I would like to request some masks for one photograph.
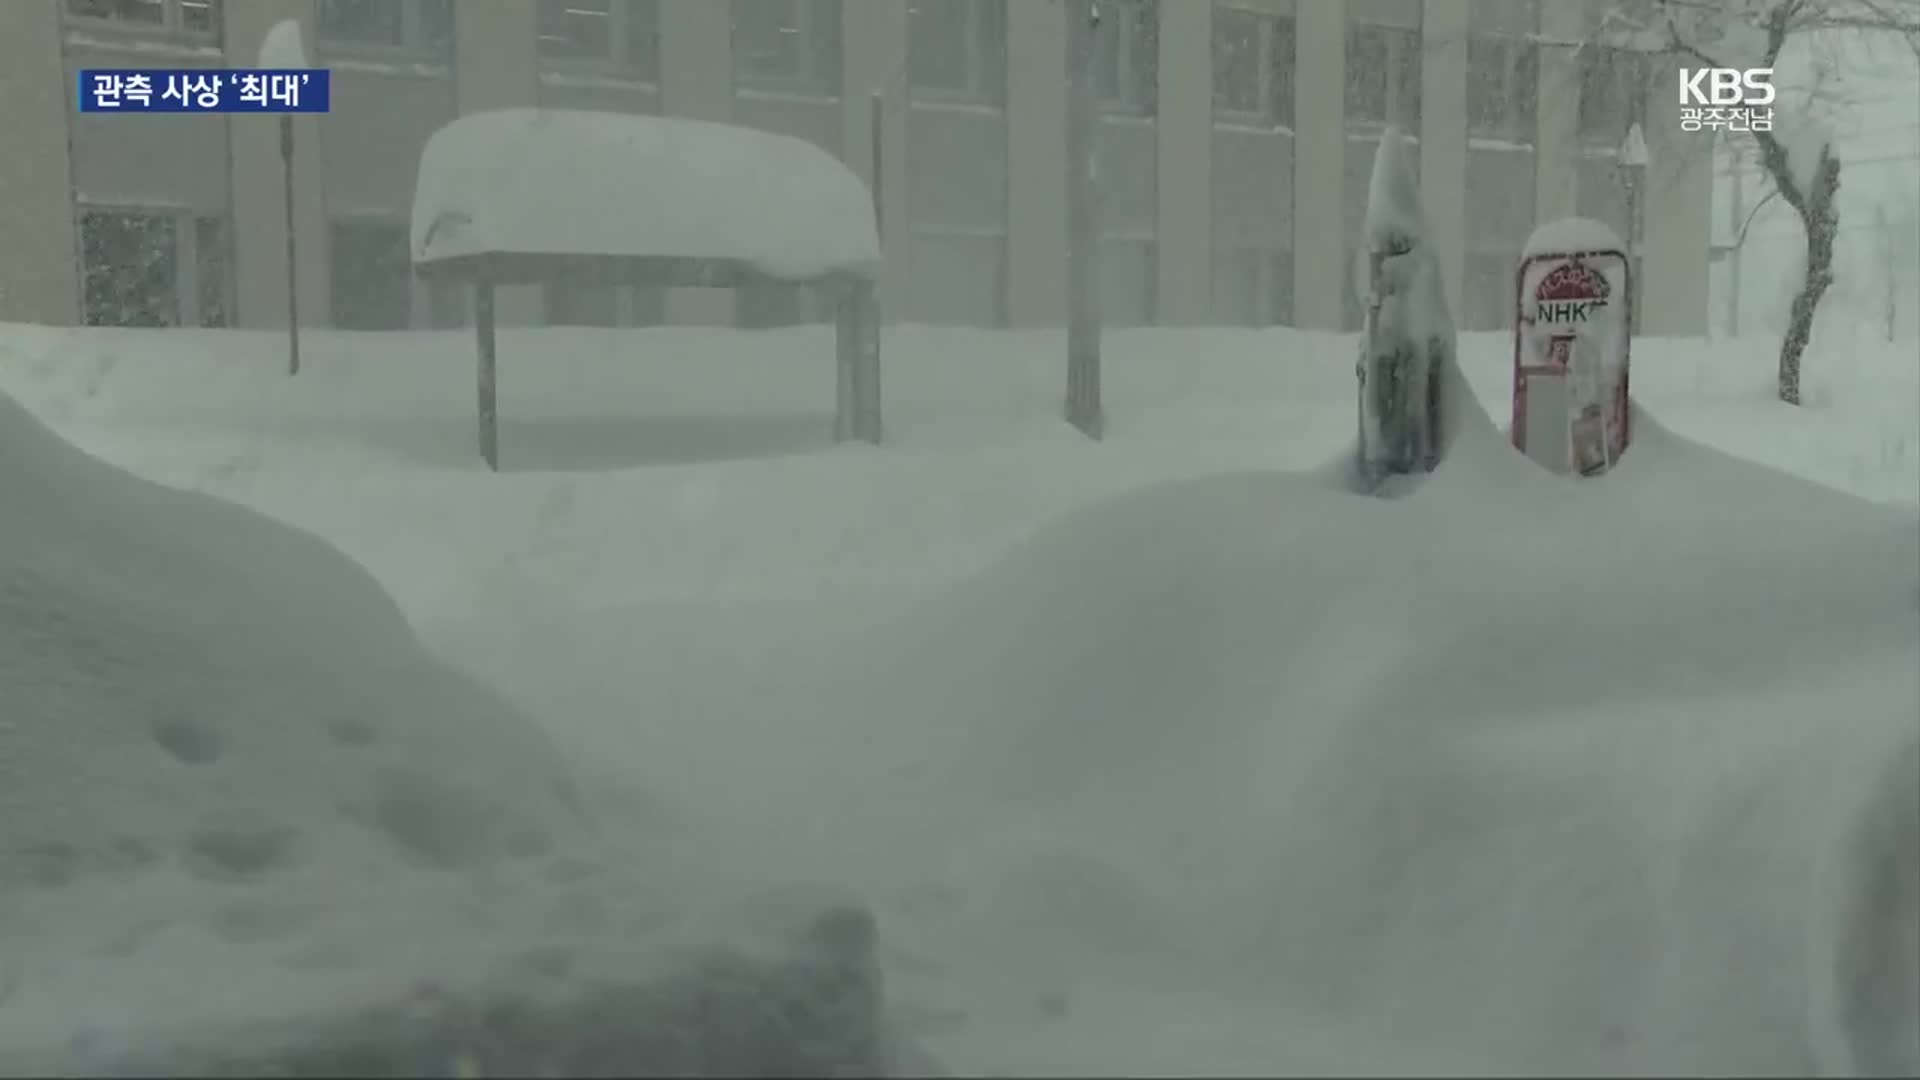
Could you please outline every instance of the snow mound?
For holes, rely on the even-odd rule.
[[[839,270],[871,276],[880,265],[879,246],[871,194],[847,167],[818,146],[797,138],[714,122],[581,111],[518,108],[467,114],[435,132],[422,152],[411,221],[414,258],[421,262],[490,252],[711,258],[743,261],[775,277],[799,280]]]
[[[1268,1023],[1344,1049],[1318,1067],[1345,1074],[1422,1071],[1566,1075],[1911,1072],[1920,1062],[1920,962],[1899,947],[1920,932],[1911,879],[1920,826],[1911,803],[1920,710],[1920,521],[1684,442],[1641,415],[1636,453],[1606,477],[1575,486],[1533,467],[1490,432],[1464,436],[1446,466],[1404,500],[1358,498],[1301,475],[1238,473],[1151,488],[1075,512],[901,628],[848,679],[882,683],[832,708],[914,729],[896,738],[916,796],[965,824],[901,826],[900,846],[939,852],[953,875],[928,889],[979,894],[978,932],[1021,929],[1035,978],[1130,986],[1177,979],[1261,999]]]
[[[376,582],[324,543],[207,496],[167,489],[109,468],[55,437],[7,397],[0,399],[0,801],[0,1072],[323,1075],[407,1073],[465,1052],[511,1072],[735,1074],[880,1067],[878,988],[871,918],[846,901],[796,903],[750,921],[695,918],[614,861],[576,805],[569,776],[545,738],[517,712],[430,658]]]

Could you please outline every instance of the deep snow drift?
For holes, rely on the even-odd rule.
[[[688,918],[690,899],[607,857],[548,738],[499,699],[429,657],[378,584],[323,543],[214,498],[163,488],[85,456],[0,394],[0,860],[0,1071],[329,1074],[447,1069],[462,1055],[491,1070],[511,1072],[719,1074],[881,1067],[871,921],[862,910],[803,896],[726,923]]]
[[[1643,415],[1634,453],[1608,478],[1575,483],[1548,474],[1472,428],[1418,493],[1392,504],[1345,495],[1281,474],[1224,475],[1145,490],[1069,516],[864,654],[805,726],[825,744],[886,743],[862,782],[888,784],[882,805],[939,807],[947,822],[901,811],[857,834],[925,874],[923,894],[949,897],[952,945],[997,928],[1027,944],[993,954],[1002,977],[1034,987],[1076,986],[1093,1012],[1108,986],[1168,985],[1260,1002],[1289,1057],[1266,1068],[1478,1074],[1909,1074],[1920,1065],[1920,955],[1914,954],[1920,898],[1920,526],[1910,514],[1878,508],[1678,440]],[[996,1058],[988,1067],[1166,1068],[1116,1050],[1097,1060]],[[1112,1028],[1135,1055],[1161,1034],[1143,1016]],[[801,787],[853,781],[800,754]]]
[[[471,451],[471,343],[466,334],[313,335],[310,370],[285,379],[272,335],[21,330],[0,334],[0,380],[68,436],[144,475],[225,494],[326,536],[372,569],[429,639],[523,703],[570,756],[608,841],[632,841],[652,876],[810,877],[845,884],[878,909],[889,1004],[953,1071],[1067,1074],[1777,1072],[1898,1071],[1911,972],[1914,760],[1920,626],[1916,373],[1909,352],[1839,341],[1809,360],[1809,409],[1773,404],[1770,350],[1651,339],[1635,342],[1635,386],[1652,414],[1682,433],[1895,505],[1878,507],[1672,437],[1650,419],[1615,474],[1571,483],[1518,459],[1484,417],[1472,419],[1448,465],[1407,500],[1351,497],[1314,474],[1354,433],[1352,337],[1286,331],[1137,331],[1109,339],[1110,440],[1092,446],[1058,424],[1059,335],[889,328],[889,447],[838,452],[782,439],[782,421],[815,408],[833,356],[827,333],[524,331],[543,366],[504,378],[508,441],[547,451],[545,470],[486,476]],[[1461,334],[1461,367],[1483,400],[1504,403],[1510,338]]]

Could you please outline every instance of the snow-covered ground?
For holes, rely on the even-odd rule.
[[[861,895],[879,915],[890,998],[914,1036],[954,1071],[1206,1073],[1896,1071],[1920,1060],[1915,1011],[1920,759],[1920,368],[1906,349],[1813,348],[1804,410],[1773,403],[1767,343],[1636,342],[1640,440],[1613,475],[1581,484],[1547,476],[1481,429],[1416,496],[1386,504],[1341,493],[1310,472],[1353,437],[1352,339],[1287,331],[1153,330],[1108,335],[1109,442],[1092,446],[1055,419],[1062,384],[1061,335],[893,328],[885,342],[888,447],[833,448],[830,332],[508,330],[501,338],[502,475],[476,462],[470,336],[311,334],[301,377],[287,379],[275,335],[0,328],[0,387],[79,447],[139,475],[239,502],[331,541],[383,584],[426,643],[536,716],[576,771],[603,834],[657,881],[663,868],[721,889],[811,878]],[[1482,400],[1504,417],[1508,339],[1463,334],[1461,363]]]

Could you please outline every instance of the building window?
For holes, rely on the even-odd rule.
[[[1156,113],[1158,84],[1159,0],[1102,0],[1093,42],[1092,79],[1096,98],[1109,110],[1151,116]]]
[[[734,0],[732,9],[735,82],[737,86],[778,90],[797,90],[839,96],[842,78],[842,16],[840,0]]]
[[[197,39],[220,40],[222,27],[222,0],[66,0],[64,7],[67,18],[132,29],[176,33]]]
[[[82,319],[89,326],[151,327],[175,326],[180,322],[177,219],[175,214],[116,210],[86,210],[79,216],[83,288]]]
[[[332,325],[337,328],[360,330],[401,330],[411,326],[412,279],[408,232],[406,226],[375,223],[334,223],[331,232]]]
[[[1580,77],[1579,126],[1583,139],[1615,145],[1622,139],[1639,112],[1637,105],[1649,79],[1647,58],[1640,54],[1588,43],[1579,50]]]
[[[402,51],[444,57],[451,55],[453,28],[452,0],[317,0],[316,31],[321,46]]]
[[[934,96],[997,104],[1005,101],[1007,0],[911,0],[910,17],[909,83],[913,90]]]
[[[535,13],[538,50],[542,57],[565,61],[587,61],[614,67],[630,73],[643,82],[657,83],[659,68],[659,0],[539,0]]]
[[[1347,27],[1345,109],[1348,123],[1394,124],[1415,135],[1421,122],[1420,97],[1422,70],[1422,32],[1418,29],[1357,24]]]
[[[1516,37],[1473,36],[1469,41],[1468,98],[1469,132],[1475,135],[1505,138],[1530,143],[1534,140],[1537,94],[1538,50],[1533,43]]]
[[[1294,119],[1296,27],[1292,18],[1218,5],[1213,9],[1214,109],[1216,117],[1268,126],[1291,127]]]
[[[1246,248],[1217,251],[1214,257],[1212,287],[1214,319],[1221,324],[1256,328],[1277,325],[1293,325],[1293,265],[1291,252]]]
[[[1003,233],[984,230],[944,230],[921,225],[911,234],[909,281],[912,319],[923,324],[992,327],[1005,326],[1006,241]]]
[[[230,325],[231,278],[228,272],[230,253],[224,219],[216,217],[201,217],[194,220],[195,289],[197,293],[198,325],[205,327],[224,327]]]

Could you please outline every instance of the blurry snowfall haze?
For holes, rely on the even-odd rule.
[[[0,0],[0,1075],[1920,1075],[1920,0]],[[1573,479],[1511,446],[1516,270],[1540,226],[1547,236],[1619,236],[1630,274],[1631,444],[1601,475]],[[77,73],[90,68],[250,68],[296,53],[333,73],[329,114],[269,116],[79,114]],[[1357,492],[1350,466],[1383,436],[1380,378],[1414,372],[1446,400],[1427,469]],[[1761,66],[1773,58],[1772,130],[1685,130],[1681,68]],[[492,245],[542,273],[478,289],[457,257]],[[845,423],[863,383],[877,341],[879,428]]]

